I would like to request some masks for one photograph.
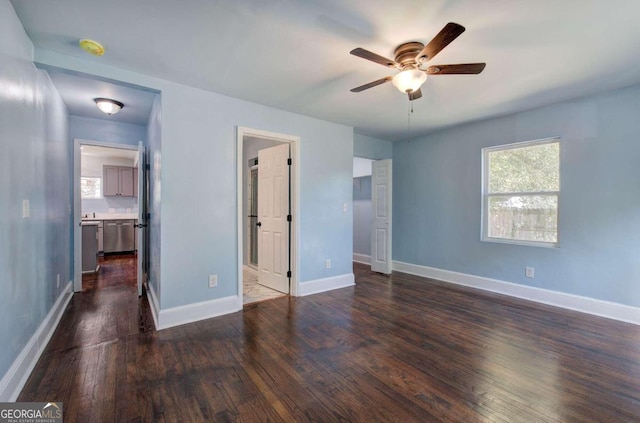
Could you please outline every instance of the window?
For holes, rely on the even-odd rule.
[[[560,191],[560,139],[555,138],[543,140],[519,143],[483,149],[483,240],[529,245],[558,247],[558,207]]]
[[[81,197],[83,199],[98,199],[102,198],[101,191],[101,177],[81,177],[80,181]]]

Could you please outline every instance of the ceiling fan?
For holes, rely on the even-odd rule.
[[[387,82],[391,81],[396,88],[403,93],[407,93],[410,101],[423,97],[420,88],[429,75],[472,74],[478,74],[482,72],[487,63],[476,63],[429,66],[425,68],[426,64],[448,45],[465,31],[464,27],[458,24],[449,22],[426,46],[419,42],[410,42],[399,45],[395,50],[395,61],[361,48],[357,48],[351,51],[350,54],[369,60],[387,67],[401,70],[394,76],[388,76],[352,89],[351,92],[360,92]]]

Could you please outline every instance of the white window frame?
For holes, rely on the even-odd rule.
[[[81,176],[80,183],[81,184],[82,179],[85,178],[98,179],[100,182],[100,191],[98,195],[98,197],[82,197],[82,189],[81,192],[81,200],[87,200],[102,199],[104,198],[103,193],[103,184],[102,177],[98,176]]]
[[[558,143],[560,155],[558,169],[561,173],[561,137],[548,138],[514,143],[490,147],[482,148],[482,186],[481,190],[482,194],[482,202],[481,213],[482,217],[481,228],[481,240],[485,242],[499,243],[549,248],[560,248],[560,198],[562,178],[560,178],[560,185],[558,191],[542,191],[497,193],[493,194],[488,193],[489,170],[489,166],[487,166],[489,153],[493,152],[554,143]],[[528,196],[544,196],[553,195],[557,196],[557,221],[556,242],[544,242],[488,237],[488,218],[489,214],[488,209],[489,198],[495,196],[519,196],[517,195]]]

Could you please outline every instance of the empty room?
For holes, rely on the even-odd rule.
[[[640,56],[640,3],[626,0],[508,1],[490,0],[306,1],[0,0],[0,302],[0,421],[39,415],[54,421],[515,422],[640,421]]]

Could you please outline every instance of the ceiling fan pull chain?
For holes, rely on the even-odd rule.
[[[411,142],[410,141],[410,117],[412,112],[413,114],[413,105],[411,101],[409,99],[409,105],[408,103],[409,108],[408,109],[407,128],[407,143]]]

